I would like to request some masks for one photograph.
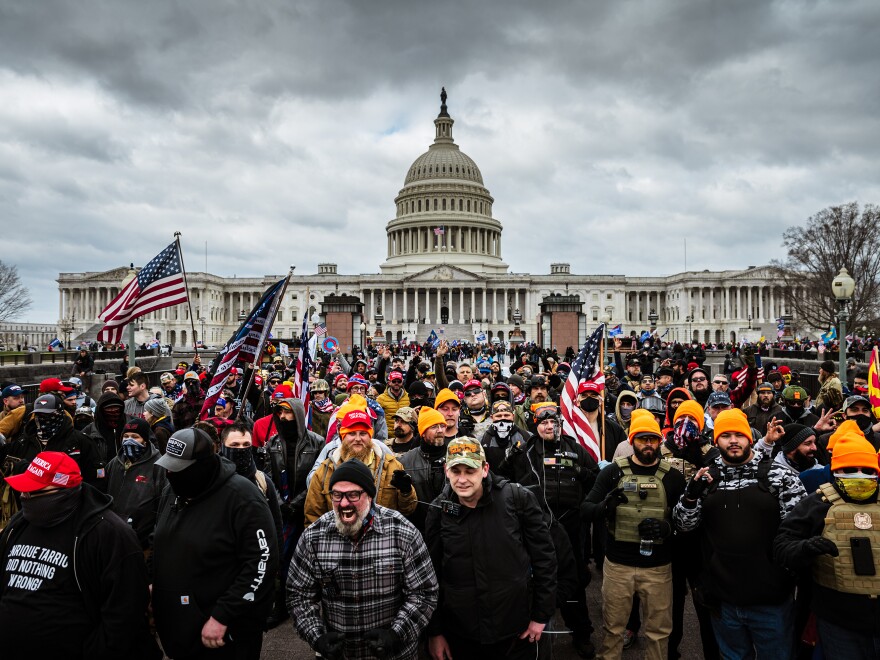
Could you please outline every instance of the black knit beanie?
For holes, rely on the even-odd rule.
[[[361,461],[357,459],[350,459],[336,467],[329,481],[329,485],[331,488],[338,482],[345,481],[353,483],[361,487],[370,498],[374,500],[376,493],[376,488],[373,476],[369,468]]]
[[[811,435],[815,435],[815,431],[810,427],[800,424],[792,423],[784,426],[785,435],[779,441],[782,453],[787,453],[794,450]]]

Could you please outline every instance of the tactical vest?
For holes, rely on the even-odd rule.
[[[623,474],[616,486],[622,488],[629,502],[620,504],[616,508],[612,534],[617,542],[640,543],[638,526],[645,518],[653,518],[661,520],[668,519],[670,509],[668,505],[663,480],[664,476],[672,467],[666,460],[660,460],[654,475],[634,475],[627,456],[614,459]],[[663,540],[657,539],[653,542],[660,545]]]
[[[684,476],[686,481],[692,478],[699,468],[693,464],[681,458],[676,458],[664,442],[661,445],[661,458],[670,464],[671,467],[681,472]],[[712,447],[708,443],[701,445],[701,453],[705,456]]]
[[[880,567],[880,503],[868,504],[857,504],[846,502],[831,484],[827,483],[819,487],[825,501],[831,502],[831,507],[825,515],[825,525],[822,536],[834,542],[839,552],[839,556],[821,555],[813,561],[813,578],[816,584],[845,593],[865,595],[876,599],[880,593],[880,574],[870,575],[856,575],[853,566],[853,559],[850,538],[861,537],[869,539],[872,554],[875,567]]]

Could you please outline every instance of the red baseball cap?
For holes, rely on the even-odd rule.
[[[589,392],[602,393],[604,390],[604,384],[591,381],[587,381],[580,383],[577,392],[578,395],[585,392]]]
[[[344,435],[353,430],[359,429],[368,431],[372,437],[373,430],[372,421],[366,411],[356,409],[348,412],[344,417],[340,426],[340,435]]]
[[[476,379],[471,379],[466,382],[463,388],[464,391],[471,389],[477,388],[481,388],[481,382]]]
[[[782,365],[777,370],[780,374],[785,375],[790,375],[791,373],[791,369],[787,366],[786,365]]]
[[[19,492],[33,492],[52,486],[64,488],[72,488],[82,484],[82,478],[79,466],[70,456],[61,452],[41,452],[33,460],[23,473],[5,478],[10,487]]]
[[[58,392],[58,391],[66,393],[74,391],[73,387],[65,386],[59,378],[49,378],[42,381],[39,388],[40,393],[47,393]]]

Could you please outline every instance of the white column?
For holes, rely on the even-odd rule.
[[[750,285],[747,289],[747,300],[748,308],[747,312],[746,317],[753,315],[752,291],[752,287]]]
[[[520,299],[519,295],[520,291],[518,287],[515,291],[514,296],[515,296],[514,303],[514,307],[515,309],[520,308],[521,313],[522,311],[520,307]]]
[[[438,286],[436,293],[437,293],[437,323],[440,324],[442,323],[442,296],[443,288]]]
[[[771,287],[768,287],[769,297],[769,307],[768,314],[769,318],[774,320],[779,317],[775,312],[775,308],[774,293],[772,285]]]
[[[497,295],[497,289],[493,289],[493,302],[492,307],[493,307],[491,316],[493,325],[498,323],[498,315],[497,304],[498,300]]]
[[[464,288],[460,286],[459,291],[459,324],[464,324]]]
[[[487,289],[484,283],[482,291],[482,312],[481,319],[485,320],[488,318],[487,313]]]
[[[759,316],[762,322],[766,320],[765,312],[764,297],[764,287],[758,287],[759,303]]]
[[[710,320],[715,319],[714,304],[714,287],[709,288],[709,316]]]
[[[393,325],[398,323],[397,317],[397,289],[392,289],[392,311],[391,317]]]

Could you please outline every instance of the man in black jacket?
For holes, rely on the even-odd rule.
[[[213,650],[226,646],[229,657],[245,660],[259,660],[264,627],[273,603],[274,579],[279,565],[275,526],[265,498],[251,482],[236,473],[235,467],[214,453],[212,439],[200,429],[183,429],[170,437],[164,455],[156,464],[168,470],[170,489],[166,490],[160,505],[154,540],[152,601],[157,630],[166,653],[177,660],[219,657]]]
[[[580,657],[591,658],[596,654],[590,638],[593,630],[589,617],[585,591],[588,582],[584,554],[584,529],[580,515],[581,502],[590,490],[598,472],[598,464],[575,439],[563,434],[558,409],[554,403],[546,402],[535,409],[536,432],[525,445],[513,444],[508,447],[505,459],[498,468],[498,472],[534,492],[539,503],[565,530],[572,548],[578,576],[578,590],[575,597],[562,605],[561,610],[564,621],[573,634],[573,646]]]
[[[401,454],[398,458],[405,471],[411,477],[418,501],[417,509],[409,516],[410,521],[424,535],[426,514],[430,504],[438,496],[445,486],[446,482],[444,467],[447,447],[450,440],[445,437],[446,421],[442,414],[431,408],[423,407],[418,418],[419,432],[422,437],[421,445]]]
[[[17,459],[11,471],[14,475],[23,472],[34,458],[42,451],[55,451],[65,453],[75,460],[79,466],[84,481],[97,487],[101,490],[106,490],[104,463],[100,461],[91,439],[74,428],[72,419],[63,409],[63,403],[55,394],[44,394],[35,400],[33,408],[33,423],[26,426],[24,433],[9,449],[6,457]]]
[[[556,584],[556,555],[542,512],[533,494],[517,485],[491,474],[482,447],[474,438],[465,437],[452,440],[447,448],[446,473],[450,483],[435,501],[428,514],[426,540],[440,585],[440,601],[428,627],[430,656],[434,660],[478,658],[482,660],[534,658],[539,651],[533,644],[540,644],[545,626],[555,612]]]
[[[161,658],[161,654],[147,628],[146,610],[149,599],[147,573],[139,544],[133,531],[110,510],[111,499],[83,482],[78,464],[63,452],[40,452],[22,474],[7,478],[7,483],[22,496],[22,510],[14,516],[0,538],[0,630],[3,660],[22,660],[40,657],[111,660],[118,658],[140,659]]]
[[[684,491],[685,481],[681,473],[660,458],[661,435],[659,425],[648,410],[638,409],[633,412],[629,433],[634,452],[632,456],[617,459],[601,471],[582,508],[585,519],[606,523],[606,557],[603,569],[603,624],[605,635],[600,654],[601,658],[620,658],[624,641],[623,635],[631,609],[634,594],[638,593],[645,608],[644,628],[647,640],[646,657],[652,660],[661,660],[667,657],[668,639],[672,629],[671,514],[672,507]]]

